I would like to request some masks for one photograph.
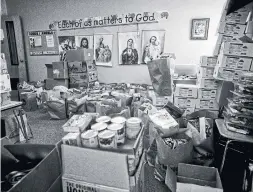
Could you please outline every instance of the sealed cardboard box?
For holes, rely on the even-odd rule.
[[[245,28],[246,30],[246,25],[237,24],[225,23],[227,22],[222,22],[220,25],[219,31],[218,32],[222,34],[237,36],[243,36],[244,34]]]
[[[11,91],[11,90],[10,75],[8,74],[1,74],[0,83],[0,91],[4,92]]]
[[[176,87],[174,95],[177,97],[184,97],[197,98],[198,88],[196,85],[189,85],[181,84],[177,84]]]
[[[213,89],[217,89],[217,88],[219,84],[219,80],[218,80],[211,78],[207,79],[209,78],[201,78],[203,79],[198,79],[198,86],[201,88]]]
[[[194,108],[196,105],[197,99],[187,98],[182,98],[174,97],[174,105],[180,108]]]
[[[198,89],[198,98],[201,99],[215,99],[216,97],[216,91],[218,90],[214,89]]]
[[[218,58],[217,66],[224,68],[236,70],[241,70],[246,71],[250,70],[251,64],[253,59],[251,58],[235,56],[228,56],[224,55],[221,53]]]
[[[219,110],[219,106],[215,99],[205,100],[207,99],[197,99],[196,104],[196,109],[208,109],[215,110]]]
[[[136,140],[126,140],[129,142],[118,149],[104,150],[98,148],[94,149],[88,148],[84,148],[66,145],[62,145],[62,157],[63,175],[62,179],[63,183],[63,192],[66,192],[70,190],[70,187],[76,187],[79,183],[85,190],[88,187],[94,188],[97,190],[107,192],[121,191],[124,192],[138,192],[138,184],[142,170],[144,159],[144,155],[142,155],[143,147],[143,128]],[[136,170],[132,177],[129,173],[128,157],[132,155],[139,156],[139,160],[137,164]]]
[[[214,71],[214,67],[199,67],[198,73],[198,77],[201,78],[212,78],[213,76]]]
[[[219,173],[217,169],[212,167],[208,167],[202,166],[179,163],[178,166],[178,174],[176,175],[171,168],[168,167],[166,172],[166,176],[165,183],[172,192],[223,192],[223,189]]]
[[[226,55],[238,56],[253,57],[253,43],[223,43],[221,47],[221,51]]]
[[[86,73],[87,71],[87,63],[84,61],[75,61],[71,62],[68,62],[68,68],[70,73]]]
[[[11,103],[11,97],[10,92],[1,92],[1,99],[0,97],[1,101],[0,99],[1,106],[7,105]]]
[[[22,92],[20,95],[20,101],[24,102],[23,103],[23,109],[26,111],[34,111],[38,109],[36,95],[38,95],[34,92]]]
[[[222,44],[224,42],[241,43],[242,41],[240,38],[243,36],[233,35],[223,34],[219,34],[218,38],[217,42],[218,40],[218,44]]]
[[[46,79],[45,82],[45,87],[47,90],[52,89],[56,86],[64,86],[68,88],[69,86],[69,80],[67,79],[56,79],[58,80],[50,79]]]
[[[54,69],[60,70],[61,68],[61,70],[69,68],[68,67],[67,62],[65,61],[61,61],[57,62],[52,62],[53,70],[56,70]]]
[[[54,69],[53,72],[53,78],[56,79],[68,79],[69,75],[68,74],[68,69]]]
[[[247,20],[249,13],[250,12],[234,12],[232,13],[231,13],[224,18],[224,21],[221,22],[232,23],[245,24]]]
[[[89,71],[88,74],[89,78],[89,82],[93,82],[98,80],[98,72],[96,71]]]
[[[233,81],[234,76],[234,72],[236,71],[230,69],[222,68],[218,66],[216,66],[214,72],[213,77],[220,80],[231,81]]]
[[[80,61],[88,61],[93,60],[94,56],[93,51],[93,49],[78,49],[76,50],[70,50],[66,51],[66,60],[67,62]]]
[[[215,66],[217,62],[217,57],[211,56],[201,56],[200,63],[201,66],[211,67],[215,67]]]
[[[87,73],[71,73],[69,74],[70,82],[71,84],[78,83],[87,83],[89,82],[89,78]]]

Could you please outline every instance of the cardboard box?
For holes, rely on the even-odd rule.
[[[7,61],[6,63],[5,54],[3,53],[1,53],[1,57],[0,58],[1,58],[0,63],[0,74],[8,74]]]
[[[70,73],[69,76],[71,85],[72,84],[76,84],[87,83],[89,82],[89,78],[87,73]]]
[[[38,93],[32,92],[22,92],[20,95],[20,102],[21,100],[23,102],[23,106],[22,106],[25,111],[34,111],[38,109],[37,100],[36,98],[37,94]]]
[[[88,61],[86,61],[87,65],[87,70],[90,71],[96,71],[97,69],[95,60],[90,61],[92,60]]]
[[[242,43],[242,40],[240,39],[242,36],[231,35],[223,34],[219,34],[218,38],[217,43],[221,45],[222,43],[227,42],[238,43]]]
[[[62,176],[60,175],[51,186],[47,191],[48,192],[62,192],[63,191],[62,188]]]
[[[19,191],[32,192],[38,191],[43,192],[47,192],[55,181],[58,179],[61,174],[61,170],[60,155],[58,150],[56,147],[36,166],[24,177],[15,185],[7,192],[15,192]]]
[[[198,89],[198,98],[201,99],[214,99],[216,98],[216,94],[217,90],[215,89]]]
[[[177,166],[180,162],[184,163],[188,163],[191,162],[192,158],[193,146],[192,140],[184,133],[180,133],[182,134],[173,135],[172,138],[177,139],[187,139],[188,141],[187,143],[179,145],[174,149],[171,149],[171,147],[167,145],[161,137],[162,136],[157,135],[156,139],[157,147],[157,151],[158,161],[162,164],[168,166]]]
[[[234,24],[223,22],[220,25],[220,27],[218,32],[222,34],[230,35],[235,36],[244,36],[245,28],[246,30],[246,25],[236,24]]]
[[[45,65],[47,69],[47,78],[52,79],[53,77],[53,68],[52,64],[45,64]]]
[[[66,60],[67,62],[80,61],[90,61],[94,59],[93,49],[78,49],[76,50],[67,50],[66,53]]]
[[[208,109],[215,110],[219,110],[219,106],[215,99],[205,100],[207,99],[197,99],[196,104],[196,109]]]
[[[230,69],[222,68],[218,66],[216,66],[214,72],[213,77],[220,80],[231,81],[233,81],[234,76],[234,72],[236,71]]]
[[[68,88],[69,86],[69,80],[67,79],[56,79],[58,80],[50,79],[46,79],[45,82],[45,88],[49,90],[50,89],[52,89],[56,86],[64,86]]]
[[[96,71],[89,71],[88,74],[89,78],[89,82],[93,82],[98,80],[98,72]]]
[[[223,192],[223,189],[219,173],[217,169],[212,167],[208,167],[202,166],[179,163],[178,168],[178,173],[177,175],[168,167],[166,172],[166,176],[165,183],[172,192]]]
[[[163,106],[167,104],[168,102],[169,101],[173,103],[173,96],[158,96],[157,94],[154,94],[153,98],[152,96],[152,104],[155,106]]]
[[[88,88],[88,84],[90,83],[86,82],[83,82],[81,83],[71,83],[69,84],[69,88],[74,88],[79,89],[84,88]]]
[[[219,55],[221,47],[221,44],[218,43],[218,40],[215,45],[214,52],[213,50],[213,55],[217,57]]]
[[[211,56],[201,56],[200,63],[201,66],[208,67],[215,67],[215,66],[217,62],[217,57]]]
[[[11,91],[11,90],[10,75],[8,74],[1,74],[0,81],[0,91],[2,92],[6,92]]]
[[[217,89],[217,88],[219,84],[219,80],[217,80],[213,78],[201,78],[203,79],[198,79],[198,81],[197,85],[201,88],[213,89]]]
[[[88,187],[98,188],[101,192],[105,191],[106,192],[122,191],[123,192],[132,191],[136,192],[139,190],[135,190],[138,185],[137,184],[140,178],[140,173],[143,171],[142,168],[144,160],[144,155],[142,155],[143,149],[143,135],[144,129],[142,129],[138,136],[137,140],[127,140],[125,145],[119,146],[118,149],[105,150],[98,148],[94,149],[88,148],[83,148],[72,146],[66,145],[62,145],[62,155],[63,177],[62,176],[63,184],[63,192],[67,192],[67,185],[75,187],[77,183],[83,185],[84,188]],[[129,155],[134,155],[139,157],[139,162],[140,163],[136,162],[138,166],[134,175],[129,177],[128,158]]]
[[[1,106],[7,105],[11,103],[11,97],[10,92],[1,92],[1,99],[0,97],[1,101],[0,99]]]
[[[196,85],[190,85],[180,84],[176,84],[176,86],[174,94],[177,97],[184,97],[197,98],[198,88]]]
[[[184,117],[194,112],[195,110],[195,108],[187,108],[182,110],[186,110],[185,111],[183,115]]]
[[[214,71],[214,67],[199,67],[198,74],[198,78],[212,78],[213,76]]]
[[[233,82],[227,81],[222,81],[219,86],[217,90],[216,100],[219,105],[222,106],[226,106],[228,103],[227,98],[229,98],[233,96],[233,94],[229,91],[234,90],[234,86]]]
[[[180,108],[194,108],[196,105],[197,99],[187,98],[182,98],[174,97],[174,105]]]
[[[61,61],[57,62],[52,62],[53,70],[57,69],[58,70],[68,69],[68,66],[66,61]]]
[[[54,69],[53,72],[53,78],[56,79],[68,79],[69,77],[68,73],[68,69]]]
[[[68,68],[70,73],[87,73],[87,63],[84,61],[74,61],[72,62],[68,62]]]
[[[222,20],[222,22],[231,23],[245,24],[247,20],[249,13],[250,12],[234,12],[232,13],[231,13],[224,18],[224,20]]]
[[[235,12],[240,13],[248,13],[253,10],[253,2],[252,2],[250,3],[249,3],[246,5],[235,11]]]
[[[253,34],[253,21],[249,21],[247,24],[247,26],[245,30],[245,34]]]
[[[238,56],[253,57],[253,43],[223,43],[221,47],[221,51],[226,55]]]
[[[250,70],[251,64],[253,60],[252,58],[243,57],[235,56],[228,56],[224,55],[221,53],[218,58],[217,66],[224,68],[236,70],[241,70],[246,71]]]

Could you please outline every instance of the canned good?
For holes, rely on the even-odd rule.
[[[103,131],[107,128],[108,124],[101,122],[99,123],[93,124],[91,127],[91,129],[98,132],[102,132]]]
[[[87,130],[87,131],[81,134],[81,142],[83,147],[88,147],[97,148],[98,146],[98,132],[93,130]]]
[[[126,118],[125,118],[121,116],[117,116],[119,117],[115,117],[111,119],[111,121],[112,123],[121,124],[125,127]]]
[[[101,122],[106,123],[110,123],[111,119],[109,116],[102,116],[96,119],[97,124],[98,123]]]
[[[118,124],[115,123],[111,124],[107,127],[109,131],[110,130],[115,132],[116,140],[117,144],[123,144],[125,141],[125,128],[123,124]]]
[[[115,132],[108,130],[106,130],[98,134],[99,147],[102,148],[106,148],[108,149],[113,148],[117,148],[115,133]]]

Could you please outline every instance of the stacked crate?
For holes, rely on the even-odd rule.
[[[219,83],[219,81],[214,79],[213,77],[214,69],[215,66],[217,61],[217,57],[215,56],[202,56],[200,60],[200,66],[199,66],[197,75],[198,79],[198,84],[197,82],[198,90],[198,98],[196,104],[196,110],[200,110],[205,109],[213,112],[217,114],[218,114],[219,107],[216,101],[216,94]]]
[[[70,82],[70,88],[87,88],[90,82],[93,82],[98,80],[98,76],[96,68],[96,64],[94,60],[93,59],[93,50],[91,49],[79,49],[77,50],[70,50],[66,52],[66,59],[68,63],[69,74]]]
[[[1,96],[0,100],[1,106],[7,105],[11,103],[10,93],[11,89],[10,76],[8,73],[7,64],[6,62],[4,53],[1,53],[1,59],[0,66],[1,64],[0,73],[1,77],[0,78],[0,90]]]

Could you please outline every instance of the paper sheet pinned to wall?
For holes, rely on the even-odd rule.
[[[54,47],[54,39],[53,35],[46,35],[47,48],[48,47]]]

